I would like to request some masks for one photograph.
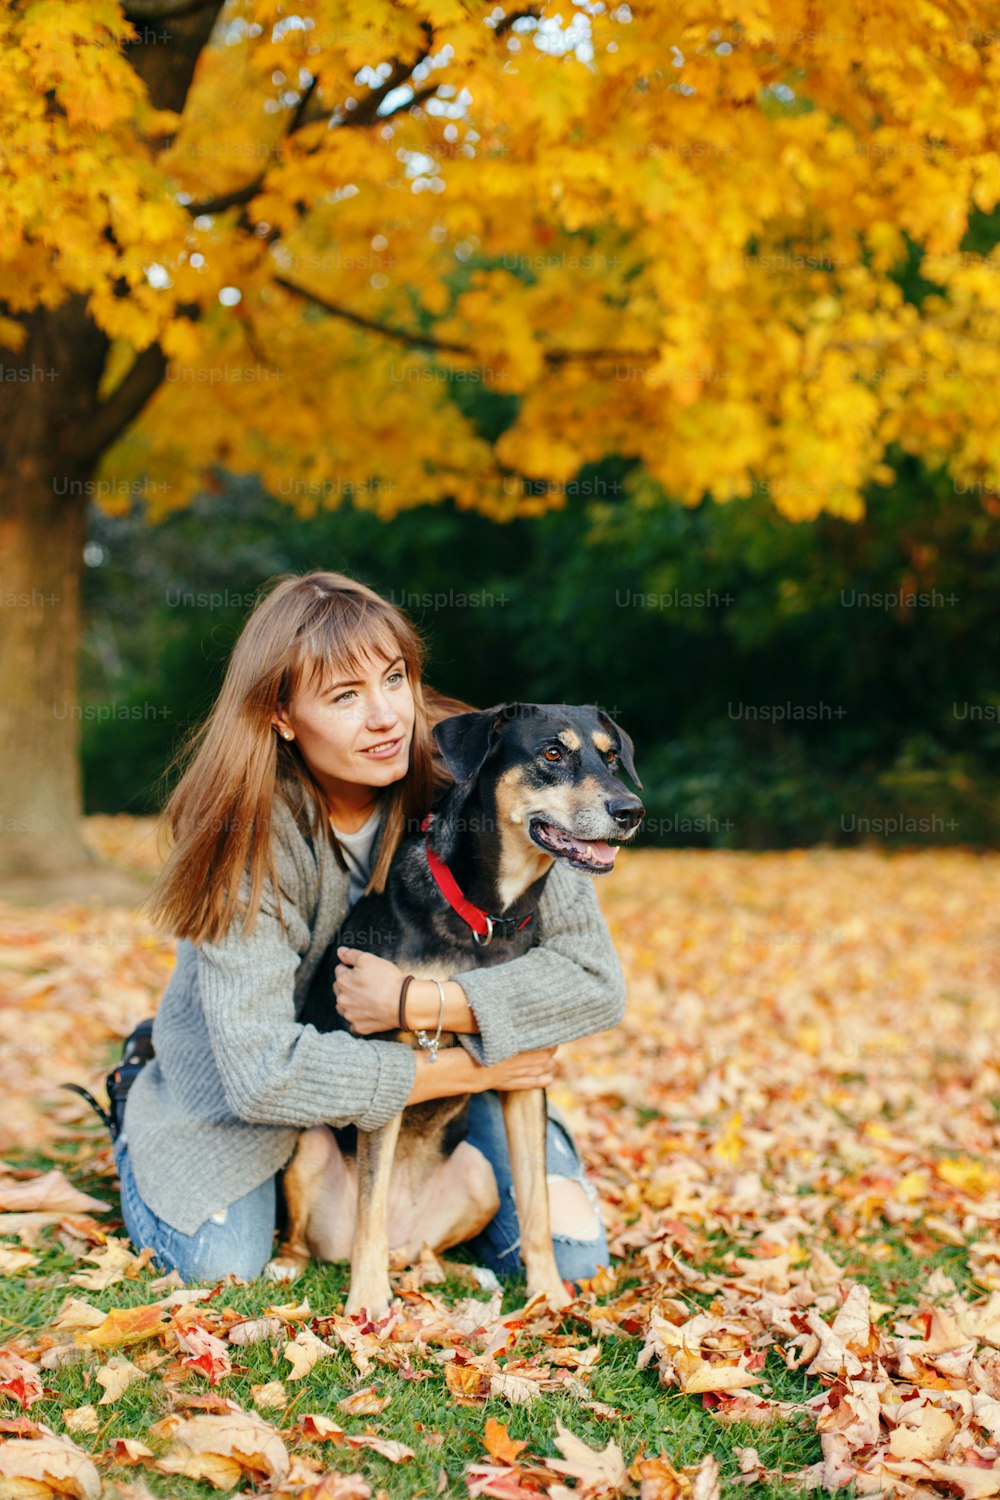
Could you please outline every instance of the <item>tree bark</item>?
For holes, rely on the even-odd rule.
[[[98,382],[107,352],[107,340],[85,315],[82,298],[72,298],[56,310],[38,309],[27,318],[28,338],[20,354],[5,356],[0,394],[0,560],[0,621],[0,742],[4,747],[4,769],[0,784],[0,876],[41,873],[88,859],[80,834],[81,796],[79,763],[80,715],[77,699],[77,656],[80,633],[80,574],[87,519],[88,467],[64,455],[63,434],[93,418]]]

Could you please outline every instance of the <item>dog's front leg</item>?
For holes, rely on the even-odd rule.
[[[557,1267],[551,1233],[546,1164],[547,1115],[544,1089],[515,1090],[501,1095],[520,1233],[521,1256],[525,1266],[528,1297],[543,1292],[552,1308],[564,1307],[570,1301]]]
[[[358,1185],[358,1209],[351,1261],[351,1285],[345,1310],[349,1316],[365,1310],[369,1316],[382,1315],[388,1307],[391,1294],[388,1272],[389,1260],[388,1208],[390,1182],[396,1146],[402,1119],[401,1115],[373,1132],[357,1131]]]

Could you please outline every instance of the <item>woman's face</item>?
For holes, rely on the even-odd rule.
[[[380,656],[370,656],[354,671],[334,669],[318,686],[302,682],[285,712],[279,710],[274,721],[280,734],[292,733],[303,757],[321,787],[335,798],[351,795],[347,788],[381,788],[401,779],[407,772],[415,712],[414,698],[402,655],[391,662]]]

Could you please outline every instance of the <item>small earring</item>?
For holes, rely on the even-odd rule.
[[[286,740],[292,740],[292,735],[290,731],[283,731],[283,738]]]

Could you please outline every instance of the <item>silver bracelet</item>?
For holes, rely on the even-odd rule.
[[[429,1038],[424,1030],[416,1029],[416,1035],[419,1046],[430,1053],[429,1061],[436,1064],[442,1029],[445,999],[443,985],[439,980],[434,979],[439,995],[439,1014],[436,1034],[433,1038]]]

